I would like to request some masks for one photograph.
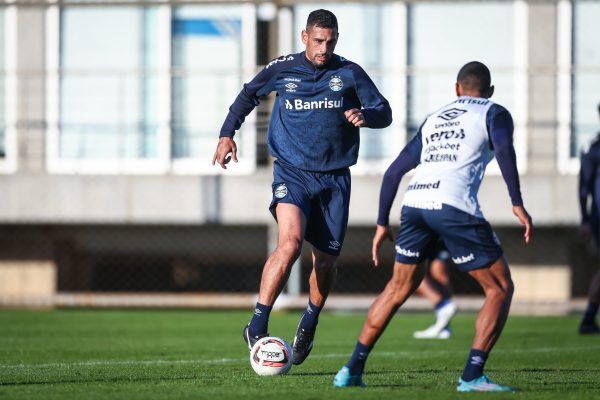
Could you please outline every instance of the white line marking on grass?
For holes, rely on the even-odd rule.
[[[181,365],[198,364],[202,365],[235,363],[248,361],[248,357],[244,358],[193,359],[183,360],[166,360],[162,359],[152,360],[104,360],[77,362],[63,362],[36,364],[0,364],[0,368],[11,369],[38,368],[74,367],[99,366],[138,365]],[[534,353],[557,352],[566,352],[600,350],[600,345],[596,346],[574,347],[549,347],[527,348],[518,348],[497,350],[496,353]],[[445,355],[452,354],[462,354],[467,350],[436,350],[432,351],[408,351],[386,352],[374,352],[373,354],[377,356],[388,357],[394,357],[401,356],[405,357]],[[347,353],[315,354],[310,358],[317,359],[344,358],[350,356],[350,351]]]
[[[201,359],[179,360],[164,360],[160,359],[156,360],[105,360],[76,362],[64,362],[37,364],[0,364],[0,368],[43,368],[66,367],[104,366],[133,365],[153,365],[194,364],[220,364],[247,361],[247,358],[222,358],[220,359]]]

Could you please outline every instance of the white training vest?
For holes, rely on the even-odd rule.
[[[483,218],[477,195],[487,165],[494,155],[490,145],[486,121],[487,112],[494,103],[488,99],[463,96],[429,116],[421,128],[422,146],[420,162],[408,186],[403,199],[403,205],[425,209],[441,209],[443,203],[452,206],[475,216]]]

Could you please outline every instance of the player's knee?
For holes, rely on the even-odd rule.
[[[406,279],[391,279],[386,286],[386,290],[395,303],[400,302],[410,293],[411,287],[411,282]]]
[[[514,291],[514,284],[511,278],[510,277],[504,282],[503,287],[503,288],[509,299],[511,299],[513,295]]]
[[[319,257],[315,257],[314,264],[315,269],[320,270],[330,270],[335,269],[337,257],[333,256],[321,256]]]
[[[514,291],[514,285],[512,279],[508,277],[497,281],[488,291],[489,295],[491,295],[502,299],[506,299],[510,300],[512,298]]]
[[[286,238],[288,239],[281,240],[278,245],[277,250],[279,252],[286,258],[295,259],[300,254],[302,243],[301,239],[291,238]]]

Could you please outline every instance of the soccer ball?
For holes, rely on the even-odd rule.
[[[258,375],[267,376],[285,374],[289,371],[292,365],[292,349],[283,339],[276,337],[264,337],[257,341],[250,352],[250,363],[253,369]]]

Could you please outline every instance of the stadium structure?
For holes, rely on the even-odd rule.
[[[600,89],[600,4],[595,1],[402,1],[270,2],[134,0],[83,1],[14,1],[0,4],[0,126],[0,306],[98,306],[246,307],[253,304],[264,260],[276,239],[276,229],[267,208],[271,194],[272,162],[266,150],[266,131],[272,98],[265,98],[237,135],[240,162],[224,171],[210,165],[222,121],[241,86],[272,58],[302,50],[300,35],[309,10],[327,7],[339,16],[340,38],[336,52],[364,66],[393,107],[394,123],[383,131],[362,130],[360,161],[354,168],[349,230],[331,306],[342,308],[363,308],[387,280],[394,250],[388,246],[389,266],[374,271],[370,265],[370,248],[383,172],[428,113],[452,99],[456,70],[467,61],[479,60],[489,64],[496,89],[495,100],[512,111],[515,123],[515,141],[524,201],[535,223],[532,245],[523,246],[521,229],[512,215],[507,190],[496,165],[491,164],[479,196],[483,210],[503,242],[516,284],[515,311],[559,313],[570,312],[586,294],[589,278],[597,266],[592,248],[576,235],[579,222],[578,181],[579,151],[600,129],[597,111]],[[304,305],[310,254],[305,250],[293,273],[281,306]],[[466,306],[479,298],[471,280],[453,272],[455,290]],[[391,212],[398,219],[398,205]]]

